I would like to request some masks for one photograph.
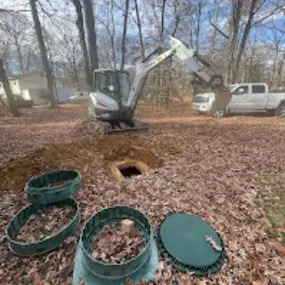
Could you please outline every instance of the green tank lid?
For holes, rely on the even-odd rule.
[[[166,217],[158,229],[157,234],[158,244],[164,256],[177,267],[181,270],[195,272],[196,275],[207,275],[218,271],[224,263],[225,257],[225,251],[223,242],[218,234],[208,223],[198,216],[181,213],[177,213]]]

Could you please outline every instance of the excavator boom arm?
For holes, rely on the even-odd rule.
[[[218,78],[221,83],[218,85],[223,85],[222,81],[222,77],[214,71],[211,67],[209,63],[196,54],[196,52],[192,49],[187,48],[184,44],[174,37],[170,37],[170,42],[171,48],[157,56],[148,57],[142,62],[138,65],[136,71],[136,75],[133,82],[127,102],[127,106],[134,110],[139,99],[141,95],[147,79],[149,72],[154,68],[160,64],[165,60],[175,54],[181,61],[186,68],[186,71],[195,75],[198,79],[199,83],[205,86],[210,87],[214,87],[214,80]],[[156,50],[154,54],[158,51]]]

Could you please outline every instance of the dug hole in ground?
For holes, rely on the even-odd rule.
[[[0,242],[1,256],[0,281],[4,284],[72,284],[73,263],[77,241],[83,223],[93,214],[103,208],[122,204],[134,207],[146,214],[155,229],[169,212],[184,212],[199,215],[209,223],[223,238],[227,252],[227,260],[219,273],[208,277],[199,278],[182,273],[170,266],[161,258],[155,277],[157,284],[173,284],[174,279],[181,284],[285,284],[284,217],[285,120],[273,117],[230,117],[219,119],[200,116],[193,112],[188,104],[175,104],[168,107],[157,107],[141,104],[137,112],[138,119],[149,124],[148,132],[112,135],[104,137],[94,136],[86,126],[87,106],[60,107],[60,111],[28,109],[22,111],[23,115],[20,119],[4,116],[0,117],[0,129],[1,133],[0,148],[1,161],[0,172],[1,207],[0,216],[1,231],[4,232],[10,220],[23,206],[28,204],[23,189],[25,184],[31,176],[55,169],[76,169],[82,174],[83,182],[81,189],[74,197],[79,203],[82,213],[82,223],[75,236],[70,237],[56,250],[51,253],[32,258],[16,256],[8,250],[7,243],[3,234]],[[149,172],[134,176],[120,183],[113,178],[109,169],[110,163],[127,159],[141,161],[150,167]],[[56,228],[60,220],[64,224],[69,219],[68,215],[63,215],[64,220],[52,218],[52,229]]]

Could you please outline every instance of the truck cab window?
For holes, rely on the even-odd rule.
[[[265,86],[263,85],[253,85],[252,88],[252,93],[255,94],[265,93]]]
[[[238,95],[247,94],[248,92],[248,86],[241,86],[237,88],[233,93],[233,94]]]

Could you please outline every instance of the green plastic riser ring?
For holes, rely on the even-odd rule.
[[[71,197],[79,191],[82,179],[82,178],[79,172],[75,170],[59,170],[45,173],[39,176],[33,177],[29,180],[25,187],[25,191],[28,199],[31,203],[40,205],[44,205],[51,204],[62,201],[70,197]],[[63,181],[70,180],[61,185],[50,187],[45,188],[48,184]]]
[[[78,205],[74,199],[68,198],[67,200],[50,205],[46,206],[38,206],[33,204],[29,205],[16,214],[12,220],[11,220],[6,229],[6,236],[8,240],[9,244],[9,249],[14,253],[21,256],[33,256],[43,254],[47,252],[51,251],[58,247],[65,239],[74,234],[80,222],[81,218],[80,209]],[[76,210],[76,214],[70,223],[53,236],[49,236],[41,241],[32,243],[26,243],[17,241],[16,237],[20,229],[28,220],[32,215],[37,214],[40,210],[44,208],[48,208],[54,206],[66,206],[72,206]]]
[[[152,253],[151,244],[153,237],[152,228],[147,218],[140,212],[132,208],[125,206],[115,206],[117,207],[107,208],[102,210],[90,218],[86,223],[82,231],[80,242],[82,243],[83,261],[85,265],[93,274],[98,276],[107,280],[115,280],[130,276],[140,269],[143,265],[147,263]],[[115,222],[119,222],[125,219],[133,220],[136,227],[144,239],[144,249],[139,255],[129,261],[118,264],[106,263],[101,262],[93,258],[90,253],[92,237],[97,236],[104,226]]]

